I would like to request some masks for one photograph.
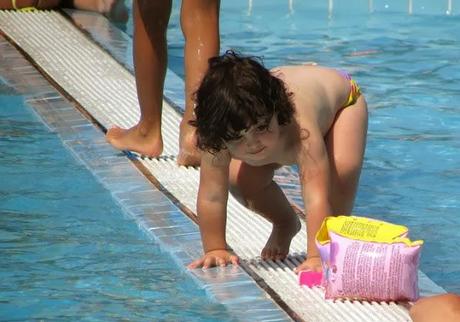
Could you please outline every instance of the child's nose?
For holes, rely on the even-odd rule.
[[[247,144],[248,148],[254,148],[254,147],[256,148],[260,146],[260,141],[259,139],[255,137],[252,137],[247,140]]]

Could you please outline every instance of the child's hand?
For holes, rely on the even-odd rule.
[[[321,258],[318,256],[313,256],[311,257],[307,257],[307,258],[304,262],[294,269],[295,272],[298,273],[301,271],[311,271],[320,272],[322,271]]]
[[[238,265],[239,259],[235,254],[227,250],[223,249],[219,249],[217,250],[209,251],[201,258],[192,262],[188,266],[189,269],[193,269],[201,267],[205,269],[215,266],[219,266],[223,267],[230,263],[234,265]]]

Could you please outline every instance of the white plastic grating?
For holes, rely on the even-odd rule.
[[[134,76],[91,41],[59,13],[46,11],[30,13],[22,13],[10,11],[0,11],[0,29],[20,47],[58,84],[107,129],[115,124],[124,127],[130,127],[138,122],[139,112]],[[324,292],[318,288],[311,289],[297,285],[297,278],[292,269],[303,260],[306,242],[305,227],[303,222],[301,231],[293,240],[291,246],[291,257],[282,262],[261,261],[258,255],[271,231],[271,225],[264,219],[246,209],[231,197],[228,204],[227,240],[242,260],[244,265],[254,272],[304,321],[410,321],[406,307],[392,303],[377,303],[341,301],[334,302],[324,300]],[[192,168],[178,167],[174,158],[151,159],[140,160],[159,182],[185,206],[196,214],[196,197],[199,179],[199,170]],[[177,155],[178,147],[178,130],[181,116],[164,101],[162,122],[165,147],[164,155]],[[423,293],[443,292],[420,271],[420,285]]]

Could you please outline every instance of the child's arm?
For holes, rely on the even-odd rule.
[[[299,159],[300,180],[303,198],[307,212],[307,258],[301,265],[296,268],[297,271],[304,270],[308,270],[321,271],[321,262],[315,240],[316,235],[325,217],[333,214],[330,199],[330,167],[326,147],[322,136],[319,130],[311,129],[309,135],[303,144],[305,145]]]
[[[232,252],[227,249],[227,245],[225,237],[226,233],[226,218],[228,194],[228,184],[229,166],[231,158],[226,151],[215,155],[205,152],[202,157],[200,169],[200,180],[197,204],[197,209],[199,224],[204,252],[204,256],[192,262],[188,267],[193,268],[201,267],[206,268],[217,265],[224,266],[228,263],[237,264],[239,259]]]

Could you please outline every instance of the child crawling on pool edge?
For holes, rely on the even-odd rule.
[[[204,151],[201,163],[197,208],[204,255],[190,264],[188,268],[224,266],[229,263],[238,264],[238,258],[228,247],[226,241],[226,220],[228,195],[229,191],[243,204],[261,215],[273,224],[272,232],[261,253],[263,259],[284,259],[288,254],[291,241],[301,227],[299,219],[281,189],[273,180],[274,171],[284,165],[298,165],[303,199],[306,207],[308,244],[306,260],[295,269],[321,271],[321,263],[315,243],[315,236],[325,216],[351,214],[362,165],[367,133],[367,104],[356,83],[346,73],[319,66],[285,66],[268,70],[255,58],[241,56],[232,51],[228,51],[223,55],[209,59],[209,68],[196,94],[195,120],[190,123],[196,127],[199,148]]]

